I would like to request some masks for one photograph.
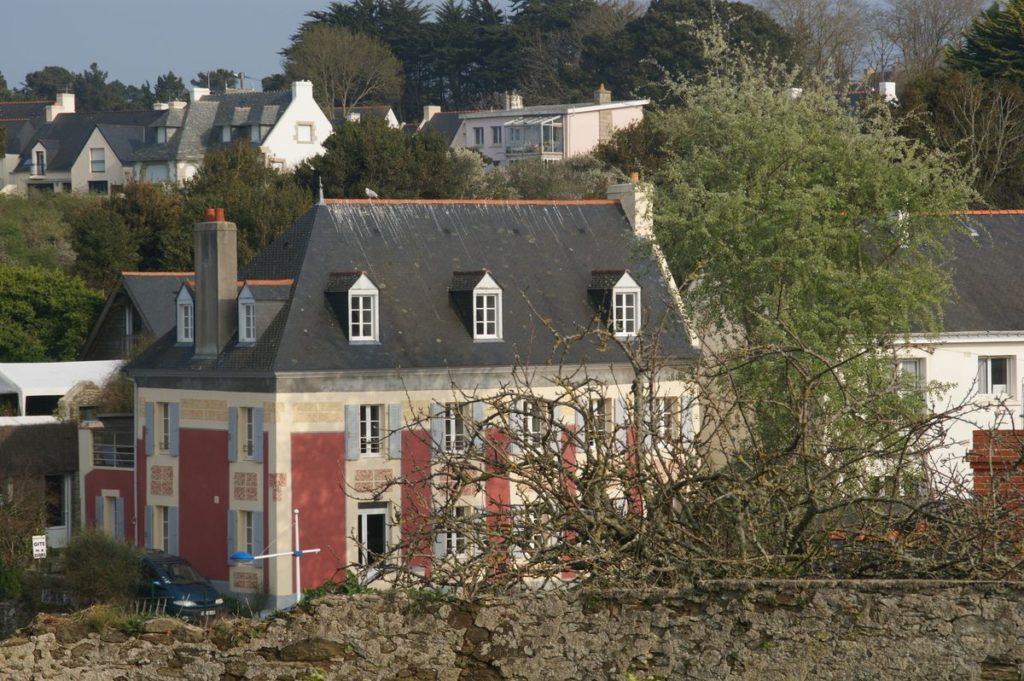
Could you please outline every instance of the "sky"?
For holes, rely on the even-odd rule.
[[[201,71],[223,68],[244,72],[248,87],[259,87],[259,79],[282,70],[280,53],[309,11],[326,8],[328,0],[19,0],[6,7],[5,20],[19,30],[7,30],[0,42],[0,71],[11,88],[22,86],[26,74],[48,65],[62,66],[76,73],[87,69],[93,61],[108,74],[108,81],[119,80],[129,85],[155,84],[156,78],[171,69],[187,83]]]

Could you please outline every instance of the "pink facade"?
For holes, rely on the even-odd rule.
[[[345,477],[344,434],[337,432],[293,433],[291,437],[293,506],[300,511],[301,527],[301,540],[304,546],[321,548],[321,553],[302,558],[302,588],[317,586],[336,576],[338,565],[336,555],[344,556],[346,542],[345,493],[346,481]]]
[[[180,525],[179,554],[191,562],[203,575],[213,580],[228,580],[227,548],[224,539],[227,532],[227,515],[225,511],[230,496],[228,463],[225,455],[228,437],[226,431],[181,428],[181,453],[179,459],[179,513]]]

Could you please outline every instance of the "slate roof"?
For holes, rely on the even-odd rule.
[[[145,128],[163,112],[145,111],[85,112],[60,114],[51,122],[40,127],[33,137],[22,147],[21,158],[15,172],[28,172],[32,164],[31,151],[38,141],[47,151],[47,170],[58,171],[69,170],[82,151],[94,129],[102,125],[115,139],[108,138],[111,147],[122,161],[126,161],[134,149],[144,144]]]
[[[170,333],[131,363],[130,372],[217,370],[273,373],[418,368],[513,366],[520,362],[543,363],[553,358],[554,337],[546,322],[563,334],[576,333],[590,327],[599,315],[587,293],[593,270],[627,269],[644,290],[645,320],[653,327],[668,315],[672,320],[660,346],[668,357],[689,358],[696,355],[680,322],[669,312],[671,295],[649,250],[635,238],[617,201],[558,202],[378,201],[335,201],[313,207],[244,269],[242,278],[295,279],[291,295],[253,347],[240,347],[232,341],[215,361],[193,361],[191,347],[177,347]],[[456,272],[488,272],[503,289],[503,342],[475,343],[460,319],[448,291]],[[355,271],[364,271],[379,288],[380,344],[350,345],[324,294],[334,280]],[[589,339],[560,350],[555,360],[572,363],[595,362],[604,366],[627,361],[621,349]]]
[[[966,219],[968,226],[976,235],[962,234],[955,237],[953,249],[953,284],[958,297],[944,308],[943,330],[951,332],[991,332],[1024,331],[1024,211],[977,211],[968,214]]]
[[[381,105],[366,105],[349,107],[346,114],[359,114],[361,119],[369,118],[382,119],[387,119],[388,114],[392,112],[392,106],[385,104]],[[347,121],[346,115],[341,107],[335,107],[333,113],[333,122],[335,125],[343,123]]]
[[[455,137],[462,125],[461,112],[441,112],[433,115],[427,123],[423,126],[422,130],[432,130],[437,132],[442,135],[445,140],[450,146]]]
[[[140,314],[147,332],[159,337],[173,329],[176,323],[175,297],[182,284],[194,277],[193,272],[122,272],[121,285]]]
[[[54,104],[52,101],[35,100],[37,101],[22,101],[0,102],[0,120],[19,119],[26,120],[43,117],[47,106]]]

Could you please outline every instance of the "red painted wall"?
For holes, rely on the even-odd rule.
[[[344,433],[293,433],[291,439],[292,462],[291,466],[293,506],[300,510],[300,540],[304,548],[321,548],[320,554],[312,554],[301,559],[302,588],[314,587],[335,576],[336,569],[346,562],[346,541],[347,527],[345,513],[346,494],[345,485]]]
[[[401,487],[401,500],[402,522],[401,531],[402,551],[411,554],[411,565],[429,567],[432,553],[432,539],[431,527],[428,521],[432,506],[431,471],[431,444],[429,431],[421,429],[402,431],[402,453],[400,474],[404,484]]]
[[[101,495],[103,489],[116,489],[125,501],[125,538],[128,543],[134,543],[134,536],[130,513],[135,496],[132,493],[133,471],[129,469],[95,469],[87,474],[84,478],[85,523],[87,527],[95,527],[95,497]]]
[[[179,554],[190,562],[207,578],[217,580],[228,580],[227,547],[227,513],[230,496],[228,476],[227,445],[227,431],[180,428],[179,484]],[[214,503],[214,497],[219,497],[219,503]]]

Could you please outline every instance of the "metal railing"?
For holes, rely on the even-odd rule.
[[[105,431],[99,431],[94,434],[93,453],[93,465],[100,467],[133,468],[135,456],[134,445],[131,432]]]

